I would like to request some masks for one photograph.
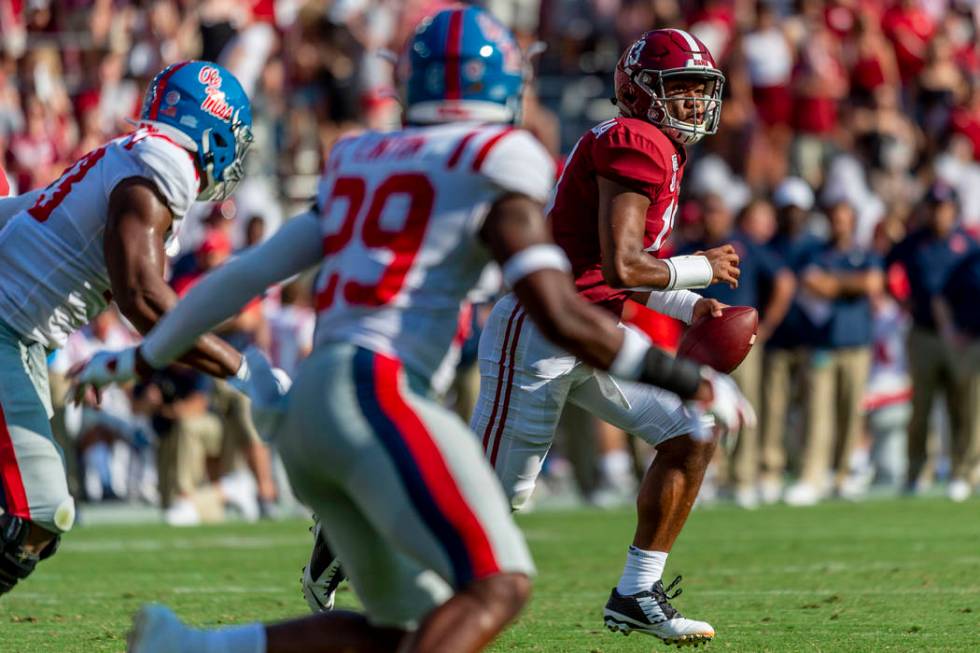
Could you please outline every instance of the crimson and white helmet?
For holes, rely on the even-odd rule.
[[[615,73],[616,104],[625,116],[645,119],[661,128],[668,136],[679,143],[692,144],[717,131],[722,103],[721,96],[725,78],[704,43],[687,32],[679,29],[660,29],[647,32],[624,52],[617,65]],[[693,80],[705,82],[703,95],[667,95],[666,82],[671,80]],[[670,109],[670,103],[686,103],[693,102],[699,119],[691,122],[678,119]]]

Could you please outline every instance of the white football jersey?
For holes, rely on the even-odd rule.
[[[315,346],[344,340],[401,360],[406,367],[431,379],[450,349],[456,332],[461,302],[476,283],[491,257],[477,235],[493,202],[505,193],[521,193],[545,203],[554,181],[555,163],[545,149],[527,132],[509,127],[457,123],[385,133],[371,132],[339,142],[330,155],[317,202],[325,259],[315,285],[317,318]]]
[[[198,174],[191,153],[157,130],[143,127],[88,153],[65,171],[60,178],[46,188],[0,204],[0,318],[22,335],[52,348],[62,347],[70,334],[103,310],[111,299],[110,284],[103,254],[103,238],[110,195],[119,183],[129,178],[140,177],[152,182],[173,213],[174,222],[168,235],[168,254],[174,254],[172,247],[180,221],[198,195]]]

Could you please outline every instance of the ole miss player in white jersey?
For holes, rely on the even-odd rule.
[[[401,651],[467,653],[482,650],[522,608],[528,595],[532,562],[503,494],[473,433],[453,414],[431,398],[431,379],[451,346],[462,302],[490,260],[496,260],[540,330],[591,365],[631,378],[666,384],[689,396],[710,397],[716,384],[705,380],[696,364],[676,360],[617,327],[614,318],[579,298],[567,274],[569,260],[549,239],[541,208],[550,191],[554,166],[547,152],[526,132],[512,128],[523,80],[523,57],[511,35],[490,15],[473,7],[446,10],[423,22],[412,41],[406,129],[392,134],[369,133],[338,143],[325,170],[316,209],[291,220],[275,237],[205,277],[137,350],[97,355],[77,376],[78,383],[100,385],[173,361],[201,334],[235,312],[268,285],[318,264],[315,347],[286,397],[286,413],[274,434],[295,491],[328,524],[328,536],[365,608],[366,615],[335,611],[268,627],[257,624],[217,631],[190,630],[162,606],[147,607],[139,615],[129,650],[134,653]]]
[[[695,317],[720,314],[722,305],[687,290],[718,282],[737,284],[739,260],[730,245],[693,256],[659,259],[656,254],[671,233],[686,157],[685,146],[717,130],[724,78],[703,43],[682,30],[665,29],[648,32],[624,53],[615,72],[616,99],[621,115],[596,126],[577,142],[558,184],[549,213],[553,237],[569,257],[579,295],[619,319],[626,299],[639,299],[652,308],[690,323]],[[662,389],[613,380],[548,341],[534,324],[525,320],[527,305],[511,294],[495,305],[480,341],[481,394],[471,423],[515,510],[530,497],[566,401],[657,446],[656,457],[641,486],[638,501],[638,524],[624,571],[605,608],[605,622],[611,630],[647,632],[674,644],[698,643],[715,635],[710,624],[683,618],[669,603],[671,586],[665,589],[660,581],[665,560],[690,511],[714,447],[712,433],[677,395]],[[718,415],[725,427],[736,427],[741,415]]]
[[[137,129],[84,155],[48,187],[0,201],[0,482],[0,594],[10,591],[17,582],[31,574],[38,562],[54,553],[61,534],[69,530],[74,522],[74,503],[68,491],[61,451],[53,440],[50,424],[51,406],[46,367],[46,350],[62,347],[70,334],[115,301],[124,315],[141,331],[148,331],[177,298],[164,280],[165,251],[174,244],[181,219],[196,200],[218,199],[229,194],[242,176],[242,162],[250,137],[250,105],[236,78],[218,65],[190,60],[165,69],[150,84]],[[204,371],[223,376],[247,371],[238,352],[211,336],[201,339],[183,360]]]

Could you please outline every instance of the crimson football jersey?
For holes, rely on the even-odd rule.
[[[553,237],[570,259],[577,289],[586,300],[601,306],[620,316],[631,291],[612,288],[606,284],[602,271],[598,224],[598,177],[605,177],[649,198],[651,203],[647,214],[643,248],[650,252],[658,252],[672,231],[686,156],[684,149],[676,145],[653,124],[634,118],[618,117],[599,124],[586,133],[578,142],[569,157],[555,191],[549,213]]]

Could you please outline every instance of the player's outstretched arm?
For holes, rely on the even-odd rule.
[[[711,386],[702,376],[700,367],[692,362],[675,358],[656,348],[634,331],[621,329],[612,317],[578,297],[568,272],[570,266],[562,250],[551,242],[539,203],[525,196],[515,194],[502,197],[492,206],[480,234],[502,267],[505,281],[511,286],[526,311],[547,338],[590,365],[630,379],[636,379],[671,390],[684,398],[711,399]]]
[[[730,244],[693,255],[660,259],[645,251],[644,238],[650,201],[646,196],[610,179],[599,177],[598,226],[603,275],[607,283],[614,288],[636,289],[641,291],[698,288],[719,282],[737,286],[739,274],[737,254]]]
[[[321,238],[317,219],[311,211],[290,220],[269,240],[222,265],[204,277],[160,322],[146,337],[140,348],[141,358],[152,367],[163,367],[186,352],[200,336],[239,312],[249,301],[272,285],[300,273],[317,264],[322,258]]]

